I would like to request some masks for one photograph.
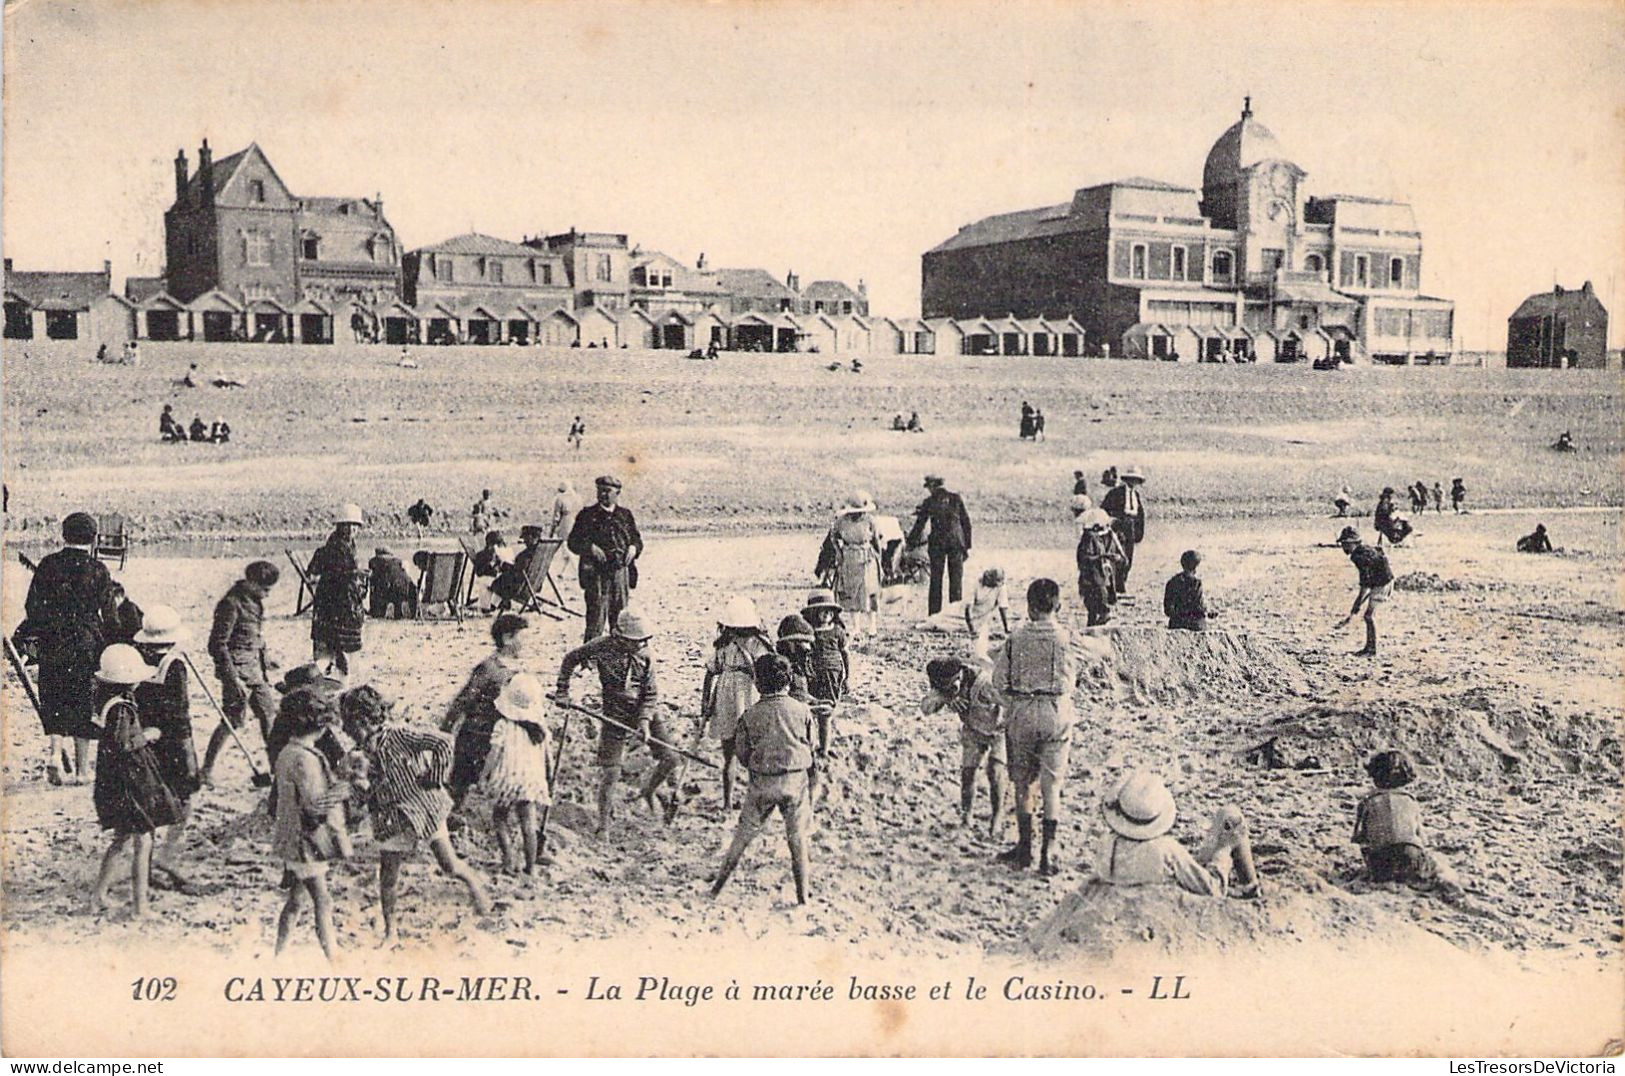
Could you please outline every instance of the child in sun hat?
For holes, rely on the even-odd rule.
[[[1407,752],[1386,750],[1372,755],[1365,768],[1377,790],[1359,801],[1352,840],[1359,845],[1370,880],[1377,882],[1402,882],[1423,890],[1436,890],[1445,897],[1460,897],[1462,890],[1453,868],[1422,846],[1422,807],[1410,793],[1401,790],[1416,778],[1415,768]]]
[[[833,736],[833,709],[845,697],[850,671],[850,660],[845,627],[841,617],[841,608],[829,590],[821,588],[810,592],[801,613],[813,630],[814,640],[810,657],[810,673],[808,689],[818,727],[820,756],[826,756]]]
[[[502,870],[512,872],[516,867],[509,826],[510,818],[518,818],[525,875],[534,876],[538,861],[538,835],[536,807],[552,804],[548,770],[551,739],[545,720],[547,698],[541,682],[531,673],[518,673],[507,681],[492,704],[496,717],[481,785],[493,799],[493,826],[502,856]]]
[[[726,603],[718,621],[718,635],[713,644],[713,652],[706,664],[702,690],[701,711],[702,727],[709,736],[720,742],[723,758],[722,778],[723,810],[731,810],[732,804],[734,738],[740,716],[756,701],[757,694],[754,681],[754,666],[757,658],[774,652],[774,647],[762,627],[755,604],[747,596],[735,595]]]
[[[100,736],[96,762],[93,799],[98,822],[115,835],[103,858],[90,900],[93,911],[105,908],[117,857],[127,844],[132,844],[132,914],[137,919],[146,916],[153,835],[157,828],[174,825],[182,817],[178,803],[162,779],[151,745],[163,735],[158,728],[143,728],[133,689],[151,677],[154,671],[132,645],[116,644],[103,649],[94,677],[108,696],[97,711]]]
[[[810,704],[811,654],[815,638],[812,628],[800,614],[791,614],[780,621],[777,631],[776,651],[790,662],[791,672],[791,684],[789,692],[792,697]]]
[[[1214,815],[1206,841],[1194,857],[1169,834],[1177,815],[1176,804],[1161,777],[1146,770],[1134,770],[1123,777],[1103,800],[1102,813],[1109,830],[1094,867],[1098,879],[1116,885],[1174,884],[1197,895],[1220,896],[1230,890],[1232,867],[1236,874],[1235,896],[1255,896],[1258,886],[1247,825],[1238,808],[1222,807]]]
[[[134,637],[134,645],[144,660],[156,666],[151,678],[134,688],[134,698],[144,727],[156,728],[160,735],[152,748],[160,776],[175,797],[181,814],[177,821],[167,828],[163,847],[155,852],[156,862],[185,884],[175,869],[190,812],[190,799],[201,787],[198,759],[193,739],[190,712],[188,664],[179,646],[189,636],[176,611],[167,605],[154,605],[145,611],[142,628]]]

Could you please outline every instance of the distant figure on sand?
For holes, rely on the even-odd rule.
[[[1352,505],[1352,494],[1348,485],[1343,484],[1333,502],[1337,510],[1337,518],[1345,518],[1348,514],[1348,510]]]
[[[1538,524],[1533,532],[1522,537],[1517,541],[1516,548],[1519,553],[1548,553],[1553,552],[1553,547],[1544,524]]]
[[[476,534],[486,533],[491,529],[497,514],[491,502],[491,490],[483,489],[480,498],[471,506],[469,533]]]
[[[1457,477],[1452,480],[1450,494],[1453,511],[1458,514],[1465,512],[1464,504],[1467,494],[1462,477]]]
[[[1442,514],[1442,507],[1444,495],[1442,485],[1436,480],[1432,487],[1431,492],[1436,514]]]
[[[917,411],[911,413],[906,425],[907,432],[924,432],[924,428],[920,421],[919,416]]]
[[[189,427],[189,438],[192,443],[206,443],[209,439],[209,426],[202,420],[200,415],[195,415]]]
[[[408,519],[414,526],[417,537],[421,538],[425,530],[429,528],[435,510],[428,504],[424,498],[420,497],[407,511]]]
[[[1181,571],[1170,578],[1165,587],[1164,612],[1168,619],[1168,627],[1173,630],[1204,631],[1209,612],[1205,604],[1201,580],[1196,573],[1201,561],[1200,554],[1194,550],[1187,550],[1180,556]]]
[[[1354,527],[1345,527],[1338,537],[1338,544],[1350,558],[1358,572],[1358,592],[1349,614],[1339,621],[1337,627],[1345,627],[1364,606],[1365,646],[1354,656],[1375,657],[1377,653],[1377,635],[1374,617],[1376,603],[1385,603],[1391,598],[1393,575],[1386,556],[1380,548],[1363,544]]]
[[[581,450],[585,432],[585,425],[581,416],[577,415],[572,422],[567,437],[567,442],[578,455]]]

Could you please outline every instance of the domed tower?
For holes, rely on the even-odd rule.
[[[1206,158],[1203,174],[1203,210],[1215,228],[1234,229],[1244,215],[1243,191],[1247,170],[1261,162],[1271,160],[1289,161],[1284,149],[1271,131],[1254,118],[1248,96],[1239,120],[1224,132],[1214,144]]]
[[[1236,230],[1243,268],[1249,275],[1294,265],[1302,211],[1300,191],[1305,172],[1289,159],[1273,133],[1253,117],[1249,98],[1245,98],[1241,118],[1221,135],[1209,152],[1204,168],[1202,209],[1215,229]]]

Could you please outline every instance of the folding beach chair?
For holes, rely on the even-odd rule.
[[[543,606],[552,606],[569,615],[584,617],[584,612],[573,609],[565,604],[560,591],[550,572],[550,566],[559,549],[564,545],[564,540],[559,538],[544,538],[537,543],[537,553],[530,562],[524,578],[525,588],[525,600],[520,612],[534,612],[557,619],[562,618]]]
[[[285,549],[285,555],[294,569],[299,579],[299,586],[296,598],[296,606],[293,616],[297,617],[302,615],[309,610],[314,599],[314,587],[310,580],[307,570],[307,562],[301,562],[297,555],[290,549]]]
[[[478,579],[474,570],[475,552],[464,537],[459,535],[457,540],[466,560],[466,585],[459,604],[466,605],[473,605]]]
[[[94,550],[97,557],[110,560],[117,557],[120,571],[125,567],[129,546],[125,519],[121,514],[113,513],[100,516],[97,521],[97,534]]]
[[[461,624],[464,587],[463,580],[468,559],[464,551],[425,551],[426,561],[422,567],[418,585],[416,616],[419,620],[425,619],[425,607],[430,604],[445,604],[455,619]]]

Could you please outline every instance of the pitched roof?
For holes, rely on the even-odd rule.
[[[796,297],[796,293],[764,269],[756,268],[723,268],[711,271],[720,287],[728,292],[739,295],[791,298]]]
[[[1582,307],[1593,304],[1601,309],[1601,304],[1593,292],[1588,292],[1582,289],[1564,289],[1560,296],[1553,291],[1532,294],[1522,302],[1509,319],[1550,316],[1554,313],[1569,314],[1578,313]]]
[[[6,271],[4,281],[5,290],[23,300],[36,309],[53,310],[75,310],[88,309],[91,303],[110,292],[110,275],[102,272],[60,272]]]
[[[476,232],[469,232],[420,249],[416,253],[436,253],[478,255],[499,255],[531,257],[557,261],[560,256],[548,251]]]
[[[834,280],[817,280],[806,286],[802,291],[802,297],[811,300],[826,300],[831,299],[858,302],[862,301],[862,296],[842,281]]]
[[[166,279],[161,276],[149,276],[147,277],[126,277],[124,292],[125,297],[137,303],[143,302],[150,298],[163,292],[166,287]]]
[[[314,197],[298,197],[299,207],[308,214],[325,215],[347,215],[346,206],[360,206],[363,211],[362,215],[372,215],[378,212],[379,203],[372,199],[361,197],[341,197],[318,196]]]
[[[1190,187],[1150,178],[1137,176],[1115,181],[1103,185],[1113,186],[1133,187],[1166,191],[1184,192],[1194,190]]]

